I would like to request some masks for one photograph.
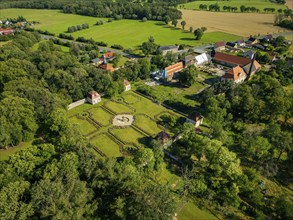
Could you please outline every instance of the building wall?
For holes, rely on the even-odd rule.
[[[68,104],[68,110],[72,109],[83,104],[87,101],[86,99],[83,99],[79,100],[70,104],[69,106]]]

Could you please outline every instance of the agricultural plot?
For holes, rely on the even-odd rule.
[[[286,31],[285,29],[279,27],[274,25],[275,14],[245,13],[234,13],[201,11],[187,10],[181,10],[183,14],[182,20],[185,20],[187,24],[187,28],[191,27],[195,28],[200,27],[206,27],[208,32],[204,34],[202,40],[207,42],[211,41],[215,42],[220,38],[222,39],[219,41],[230,41],[229,37],[222,36],[218,33],[224,33],[232,35],[247,37],[250,35],[266,34],[271,33],[276,33]],[[210,31],[212,34],[210,37],[209,34]],[[228,1],[224,1],[225,3]],[[204,39],[208,37],[208,39]]]
[[[40,23],[34,25],[34,28],[48,31],[57,34],[66,32],[68,27],[77,25],[79,24],[88,23],[90,28],[72,33],[74,37],[82,36],[86,38],[92,38],[96,41],[104,41],[110,46],[114,44],[119,44],[127,48],[134,48],[140,45],[147,40],[151,36],[155,37],[155,42],[160,45],[165,45],[184,44],[192,46],[200,45],[206,43],[211,43],[217,41],[221,41],[223,36],[227,39],[235,39],[239,37],[226,33],[219,34],[219,30],[215,33],[206,33],[201,41],[196,41],[193,34],[187,31],[183,31],[179,24],[177,28],[172,27],[162,22],[152,21],[143,22],[135,20],[122,20],[110,22],[107,22],[107,19],[69,14],[64,14],[56,10],[19,9],[3,9],[1,11],[0,18],[13,18],[21,15],[30,21],[36,21]],[[101,20],[105,21],[103,25],[95,26],[96,20]],[[187,25],[191,26],[187,21]]]
[[[179,4],[179,8],[190,9],[194,9],[199,10],[199,5],[203,4],[208,5],[215,4],[217,3],[220,7],[222,12],[222,10],[223,6],[227,6],[236,7],[239,9],[236,11],[240,12],[240,6],[243,5],[246,7],[254,7],[260,10],[260,12],[263,12],[263,9],[266,8],[275,8],[276,12],[279,9],[285,9],[287,8],[285,5],[273,3],[273,2],[265,0],[248,0],[250,1],[244,0],[239,0],[219,1],[206,1],[202,0],[204,1],[195,1],[188,3],[180,5]]]

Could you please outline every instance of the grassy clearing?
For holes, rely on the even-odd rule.
[[[111,124],[111,120],[113,116],[108,113],[101,108],[93,108],[88,111],[91,113],[92,113],[92,118],[93,118],[99,122],[103,125],[105,126],[109,124],[110,122]]]
[[[133,104],[138,102],[140,101],[140,97],[135,95],[132,93],[127,93],[123,95],[123,99],[125,103],[129,104]]]
[[[135,117],[135,125],[136,125],[140,128],[141,128],[151,134],[154,135],[160,132],[162,130],[160,129],[159,129],[156,123],[145,116],[143,115],[138,115],[136,116]]]
[[[70,14],[64,14],[56,10],[17,9],[5,9],[1,11],[0,18],[5,18],[16,17],[21,15],[30,21],[37,21],[41,23],[35,25],[34,27],[38,29],[47,30],[56,34],[64,33],[70,25],[71,26],[86,23],[90,25],[89,29],[79,31],[71,34],[75,37],[82,36],[86,38],[92,38],[97,41],[102,41],[106,42],[110,45],[119,44],[127,48],[133,48],[142,44],[142,42],[147,41],[150,36],[154,36],[156,44],[165,45],[184,44],[194,46],[204,43],[209,43],[222,40],[223,34],[215,33],[215,36],[211,33],[206,35],[201,41],[195,41],[192,33],[183,31],[179,28],[174,28],[164,24],[163,22],[151,21],[143,22],[135,20],[123,20],[115,21],[108,23],[107,19],[90,17]],[[105,21],[104,25],[95,26],[96,20],[101,20]],[[235,35],[225,34],[224,38],[235,38]]]
[[[117,157],[122,156],[122,155],[119,150],[119,146],[105,134],[102,134],[95,137],[95,138],[91,140],[91,144],[92,143],[95,145],[103,152],[109,157]]]
[[[132,128],[131,127],[127,127],[127,128],[120,129],[116,128],[112,130],[112,133],[116,136],[121,140],[125,142],[132,142],[137,145],[142,145],[143,143],[141,141],[145,136],[136,131]]]
[[[275,33],[288,31],[284,29],[274,25],[275,14],[241,13],[224,13],[203,11],[185,10],[181,10],[183,14],[182,20],[185,20],[187,24],[185,29],[189,29],[190,26],[194,28],[201,27],[206,27],[208,32],[203,35],[202,41],[205,41],[205,37],[209,37],[207,33],[212,32],[211,38],[213,39],[206,39],[206,42],[210,41],[214,42],[219,41],[229,41],[229,35],[225,36],[216,35],[214,32],[219,32],[245,37],[252,35]]]
[[[19,152],[19,151],[27,148],[32,145],[33,139],[32,141],[24,142],[23,142],[18,145],[14,147],[11,147],[7,149],[0,149],[0,161],[9,159],[9,157],[17,152]]]
[[[78,119],[77,117],[73,117],[69,118],[69,121],[73,124],[77,126],[77,127],[83,135],[85,135],[92,132],[96,130],[96,128],[91,124],[87,121],[82,119]]]
[[[212,214],[208,211],[207,210],[203,210],[198,207],[197,207],[191,200],[187,202],[179,212],[178,215],[178,219],[181,220],[199,219],[202,220],[211,220],[216,219],[214,220],[218,219]]]
[[[248,0],[250,1],[244,0],[231,0],[227,1],[195,1],[188,3],[180,5],[179,4],[179,8],[190,9],[194,9],[199,10],[199,6],[200,4],[204,4],[209,5],[217,3],[220,7],[222,12],[223,6],[239,7],[238,8],[237,12],[240,12],[240,6],[243,5],[247,7],[254,7],[260,10],[260,12],[264,12],[263,9],[266,8],[275,8],[277,12],[278,9],[284,9],[288,8],[284,5],[273,3],[271,1],[265,0]]]

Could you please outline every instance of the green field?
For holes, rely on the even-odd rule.
[[[286,9],[288,8],[284,5],[277,4],[267,0],[230,0],[228,1],[195,1],[188,3],[180,5],[179,4],[179,8],[190,9],[194,9],[199,10],[199,5],[202,4],[209,5],[218,3],[217,4],[220,6],[222,12],[223,10],[223,6],[227,6],[236,7],[239,9],[236,11],[240,12],[240,6],[243,5],[246,7],[254,7],[260,10],[260,12],[264,12],[263,9],[266,8],[275,8],[277,12],[278,9]]]
[[[92,38],[97,41],[102,41],[107,42],[109,46],[115,44],[119,44],[127,48],[133,48],[142,44],[142,42],[147,41],[150,36],[154,36],[156,44],[163,45],[185,44],[193,46],[208,43],[220,41],[224,39],[228,40],[236,40],[241,37],[238,36],[221,32],[215,32],[205,33],[201,41],[195,41],[192,33],[182,31],[181,29],[168,26],[161,22],[153,21],[142,22],[135,20],[122,20],[110,22],[106,22],[102,25],[98,26],[94,25],[97,20],[102,20],[107,21],[107,19],[69,14],[64,14],[58,11],[54,10],[21,9],[20,9],[5,9],[1,11],[0,18],[14,18],[20,15],[24,16],[28,21],[37,21],[41,23],[35,25],[34,27],[38,29],[47,30],[56,34],[65,32],[69,26],[87,23],[91,26],[89,29],[84,30],[72,33],[74,37],[82,36],[86,38]]]
[[[122,103],[118,103],[111,101],[109,101],[105,103],[105,106],[109,109],[115,113],[133,113],[134,111],[134,110],[125,105],[121,104]]]

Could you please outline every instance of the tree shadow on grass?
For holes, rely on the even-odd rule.
[[[195,41],[195,38],[190,37],[188,38],[180,38],[180,40],[187,41]]]
[[[148,147],[150,146],[150,143],[152,139],[152,137],[141,137],[143,138],[139,138],[138,141],[139,143]]]

